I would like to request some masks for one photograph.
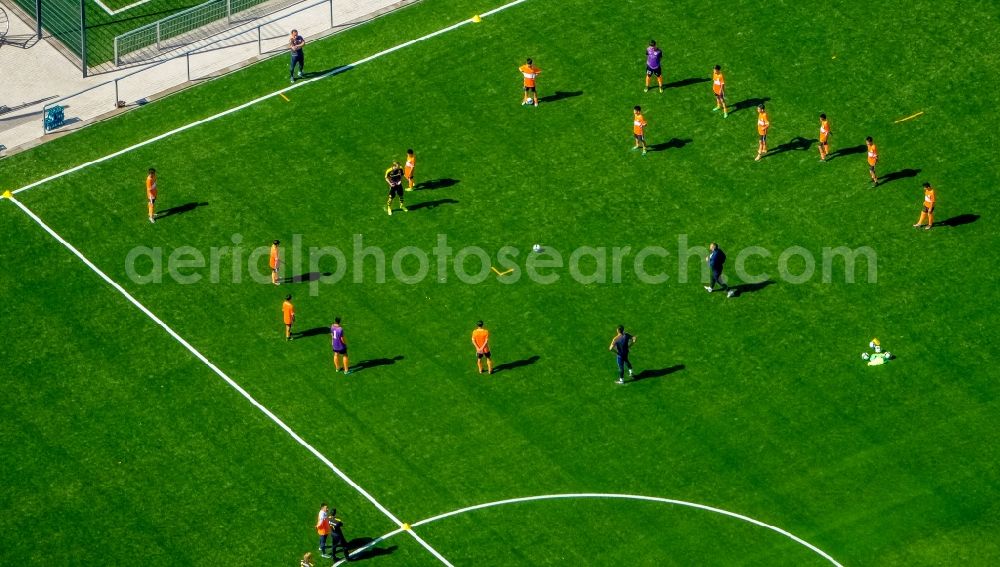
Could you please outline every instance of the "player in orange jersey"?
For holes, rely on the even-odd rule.
[[[712,112],[722,109],[724,118],[728,118],[728,113],[725,98],[725,82],[723,74],[719,65],[715,65],[712,76],[713,90],[716,101],[716,105]]]
[[[270,249],[269,264],[271,271],[271,278],[274,285],[280,285],[279,272],[280,261],[279,252],[279,248],[280,240],[274,240]]]
[[[478,320],[476,329],[472,333],[472,342],[476,349],[477,365],[479,373],[483,373],[482,363],[482,359],[485,358],[487,362],[488,373],[493,374],[493,365],[491,357],[490,347],[488,342],[489,338],[489,332],[484,327],[483,320]]]
[[[295,320],[295,312],[294,307],[291,301],[293,296],[289,294],[285,298],[282,307],[283,320],[285,325],[285,337],[287,341],[292,341],[292,332],[291,330]]]
[[[644,134],[647,123],[642,114],[641,107],[637,105],[634,107],[633,114],[633,134],[635,142],[633,150],[642,148],[642,155],[647,155],[647,149]]]
[[[934,188],[928,182],[923,183],[924,195],[923,208],[917,223],[912,226],[919,227],[923,225],[926,217],[927,223],[924,230],[930,230],[933,225],[933,217],[936,200],[936,196]]]
[[[404,176],[408,182],[408,186],[405,191],[414,191],[414,178],[415,158],[414,149],[408,149],[404,169]]]
[[[759,136],[759,141],[758,150],[755,161],[759,161],[767,152],[767,136],[770,124],[768,116],[764,105],[760,103],[757,107],[758,115],[757,124],[757,128]]]
[[[156,215],[155,210],[155,202],[158,194],[156,169],[150,168],[146,180],[146,190],[148,205],[148,218],[150,223],[155,223],[155,219]]]
[[[536,79],[542,70],[535,66],[531,58],[528,58],[525,64],[519,67],[519,71],[523,74],[523,93],[522,105],[529,105],[533,103],[534,107],[538,107],[539,103],[536,86]]]
[[[819,141],[819,152],[821,161],[826,161],[826,157],[829,152],[829,145],[830,127],[825,113],[821,113],[819,116],[820,120]]]
[[[867,160],[869,168],[869,173],[873,187],[877,187],[878,183],[878,177],[876,173],[876,167],[879,157],[877,147],[873,141],[872,137],[868,136],[865,140],[867,149]]]

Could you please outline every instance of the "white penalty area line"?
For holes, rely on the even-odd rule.
[[[346,483],[360,494],[395,524],[406,531],[443,564],[452,567],[451,563],[401,521],[371,495],[336,466],[324,455],[306,441],[266,407],[256,400],[242,387],[232,379],[163,321],[143,305],[120,285],[102,271],[69,242],[64,239],[22,203],[11,196],[5,196],[3,200],[10,200],[51,236],[76,256],[87,266],[143,313],[159,326],[254,406],[283,430],[299,444],[311,453]]]
[[[153,0],[141,0],[137,2],[130,4],[118,9],[112,10],[100,0],[93,0],[97,5],[109,15],[116,15],[152,1]]]
[[[508,499],[470,506],[428,518],[414,523],[411,527],[417,527],[461,514],[482,509],[518,503],[545,500],[568,499],[619,499],[647,501],[677,505],[698,509],[734,518],[765,528],[780,534],[802,545],[828,561],[835,567],[844,567],[821,549],[779,527],[771,525],[744,515],[701,504],[679,500],[648,496],[627,494],[605,493],[569,493],[561,494],[542,495]],[[365,546],[354,551],[350,555],[360,554],[378,544],[400,533],[404,529],[399,529],[377,538]],[[341,560],[333,565],[340,565],[345,562]]]
[[[317,77],[307,79],[226,110],[200,120],[192,122],[110,154],[84,163],[34,182],[12,191],[14,195],[97,164],[101,163],[198,126],[215,120],[278,96],[284,97],[285,93],[310,83],[336,75],[404,48],[454,30],[465,25],[473,23],[473,17],[415,39],[410,40],[361,59],[353,63],[339,67]],[[487,17],[528,0],[515,0],[480,15],[480,17]]]

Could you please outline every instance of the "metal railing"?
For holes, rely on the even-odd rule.
[[[335,24],[334,0],[319,0],[276,18],[257,24],[252,27],[220,37],[176,56],[158,62],[76,93],[47,103],[42,110],[43,118],[51,107],[62,106],[65,112],[65,125],[73,125],[102,116],[119,108],[144,104],[153,95],[172,89],[178,85],[216,76],[236,63],[267,59],[287,52],[288,29],[295,27],[308,37],[314,37],[335,29],[345,29],[361,22]],[[43,135],[51,132],[43,124]]]
[[[186,35],[212,24],[222,22],[224,26],[232,25],[237,19],[233,17],[272,0],[208,0],[208,1],[114,37],[114,64],[118,66],[135,61],[122,61],[126,55],[145,50],[144,55],[133,59],[151,59],[159,52],[178,48],[193,41],[220,32],[215,26],[194,38]]]

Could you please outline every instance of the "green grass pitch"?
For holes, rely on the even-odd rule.
[[[416,44],[236,112],[18,194],[24,204],[404,522],[412,523],[459,508],[516,497],[566,493],[632,494],[687,501],[738,513],[786,530],[848,565],[995,565],[1000,559],[1000,470],[996,308],[999,298],[990,261],[998,243],[995,152],[1000,122],[991,111],[1000,63],[991,49],[1000,41],[999,9],[992,3],[768,3],[530,1]],[[292,565],[316,544],[312,524],[323,499],[340,509],[349,539],[362,543],[397,529],[393,523],[19,210],[2,200],[0,371],[0,560],[2,564]],[[692,507],[634,500],[569,499],[526,502],[468,512],[414,529],[454,565],[826,565],[824,558],[775,531]],[[0,161],[0,191],[16,188],[287,86],[287,60],[279,57]],[[501,0],[427,0],[307,48],[310,71],[331,70],[503,4]],[[244,267],[251,250],[275,239],[308,247],[339,247],[351,261],[355,237],[386,252],[389,276],[380,284],[371,257],[361,271],[276,287],[253,282]],[[137,283],[126,272],[127,259],[139,246],[163,251],[229,249],[214,284],[206,268],[197,283]],[[717,240],[729,254],[730,280],[740,251],[760,247],[745,268],[773,280],[730,299],[703,291],[700,254],[678,260],[678,241],[693,247]],[[543,271],[560,277],[548,285],[532,282],[523,269],[535,242],[569,255],[582,246],[608,249],[607,282],[579,283],[566,267]],[[432,250],[443,235],[453,250],[480,246],[498,268],[501,247],[519,248],[517,282],[491,272],[480,284],[462,283],[450,264],[441,282]],[[411,212],[386,216],[383,171],[410,146],[418,152],[418,181],[440,181],[405,196]],[[815,142],[820,111],[831,117],[833,151],[876,139],[887,184],[870,188],[862,152],[819,163]],[[646,378],[618,386],[608,343],[618,322],[638,336],[632,359]],[[437,559],[402,533],[379,544],[371,565],[436,565]],[[823,248],[873,249],[878,280],[870,282],[860,259],[850,284],[841,258],[822,282]],[[324,328],[339,314],[344,320],[356,374],[334,374]],[[392,276],[392,256],[407,245],[428,252],[430,276],[410,284]],[[469,335],[477,319],[485,319],[500,373],[477,375]],[[643,50],[651,37],[664,48],[665,93],[643,93]],[[518,67],[530,55],[541,69],[539,109],[521,108]],[[142,181],[149,166],[160,171],[160,210],[180,209],[153,225],[146,222]],[[771,146],[787,148],[755,164],[755,99],[768,101]],[[709,77],[712,65],[723,65],[730,103],[744,103],[726,119],[714,112]],[[633,271],[634,253],[650,245],[670,252],[646,265],[671,277],[660,284],[642,283]],[[937,228],[915,231],[924,179],[937,186]],[[652,153],[631,152],[631,107],[643,105]],[[303,338],[283,342],[279,304],[293,293]],[[809,268],[800,255],[788,263],[792,279],[779,273],[779,255],[796,246],[815,256],[815,273],[802,284],[789,281]],[[898,359],[869,369],[858,356],[876,336]],[[630,246],[620,281],[612,281],[610,250]],[[415,252],[397,266],[408,275],[421,269]],[[243,268],[232,268],[234,240],[242,247]],[[578,266],[585,275],[600,268],[592,256]],[[329,256],[314,271],[337,273]],[[481,268],[474,256],[461,266],[471,274]],[[314,272],[305,262],[291,276]]]

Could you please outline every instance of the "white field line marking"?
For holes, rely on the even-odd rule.
[[[725,510],[701,504],[678,500],[656,497],[626,494],[602,493],[571,493],[533,496],[509,499],[471,506],[445,513],[413,523],[412,527],[417,527],[460,514],[486,508],[517,503],[542,500],[565,499],[615,499],[638,500],[672,504],[699,509],[735,518],[776,532],[806,547],[827,560],[836,567],[844,567],[827,553],[806,541],[783,529],[743,515]],[[401,530],[396,530],[375,539],[365,546],[353,551],[350,555],[359,554],[381,542],[398,534]],[[341,561],[334,564],[335,566],[344,563]]]
[[[184,347],[266,416],[323,463],[346,483],[358,492],[396,525],[403,526],[402,522],[365,490],[351,479],[326,457],[306,441],[267,408],[255,399],[251,395],[163,321],[144,306],[120,285],[109,277],[72,245],[64,239],[21,202],[11,197],[9,199],[56,240],[76,256],[88,267],[116,290]],[[418,542],[444,564],[453,567],[450,563],[412,530],[407,530]]]
[[[118,9],[114,10],[111,9],[107,6],[100,0],[94,0],[94,2],[108,14],[113,16],[149,2],[153,0],[141,0],[137,2],[130,4]]]
[[[16,189],[12,193],[17,194],[51,181],[130,152],[142,147],[167,138],[202,124],[207,123],[236,112],[318,80],[333,76],[401,49],[453,30],[472,22],[470,18],[418,38],[408,41],[361,59],[353,63],[337,68],[317,77],[301,81],[277,91],[264,95],[240,105],[200,120],[187,124],[102,157],[89,161]],[[522,3],[528,0],[516,0],[480,15],[485,17]]]

